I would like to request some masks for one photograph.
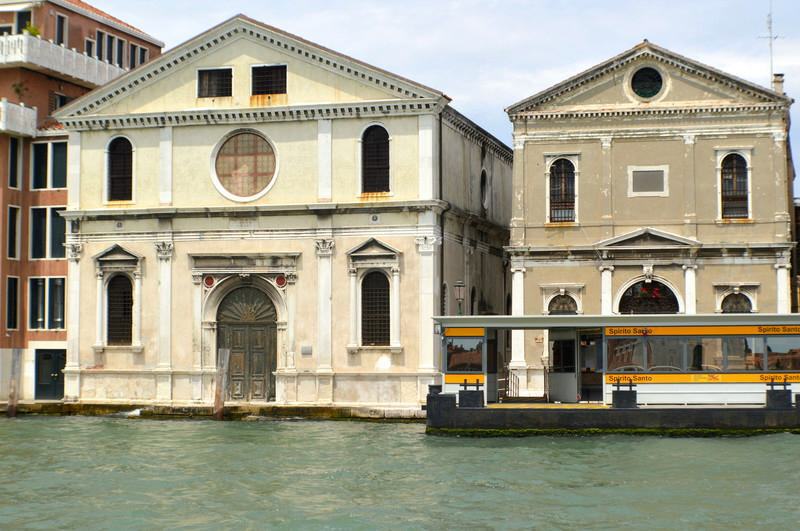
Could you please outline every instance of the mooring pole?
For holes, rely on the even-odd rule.
[[[21,350],[15,347],[12,351],[12,358],[10,380],[7,414],[8,417],[16,417],[19,394],[19,384],[21,368]]]
[[[218,349],[218,357],[219,363],[215,379],[214,419],[218,420],[224,420],[224,401],[227,394],[227,376],[230,353],[230,349]]]

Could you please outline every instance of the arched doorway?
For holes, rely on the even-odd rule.
[[[275,375],[277,356],[277,313],[274,305],[265,293],[252,286],[237,288],[224,297],[218,308],[217,314],[218,332],[217,336],[218,349],[230,349],[228,376],[228,398],[234,400],[275,400]]]
[[[678,314],[680,310],[678,299],[671,289],[663,283],[655,280],[648,281],[642,280],[630,286],[623,294],[619,303],[619,314]]]

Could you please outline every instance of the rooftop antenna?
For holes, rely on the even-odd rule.
[[[769,48],[770,70],[770,83],[774,77],[773,54],[773,45],[774,41],[783,37],[774,34],[773,27],[773,1],[770,0],[769,5],[769,11],[767,17],[767,25],[768,35],[758,37],[760,38],[768,40]]]

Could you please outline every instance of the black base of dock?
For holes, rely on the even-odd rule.
[[[670,408],[590,409],[546,409],[456,407],[455,395],[429,395],[427,406],[427,432],[431,434],[493,437],[502,436],[551,435],[584,435],[617,433],[647,435],[686,436],[744,436],[780,432],[800,433],[800,408],[788,408],[782,409],[719,407],[697,408],[680,407]]]

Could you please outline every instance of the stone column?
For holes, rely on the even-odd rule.
[[[613,315],[613,276],[614,266],[603,265],[599,267],[601,274],[601,315]]]
[[[171,401],[172,384],[171,379],[171,311],[172,307],[171,300],[171,272],[173,249],[173,243],[168,241],[162,241],[155,244],[159,263],[159,278],[158,282],[159,300],[159,317],[158,362],[156,371],[163,374],[158,374],[156,379],[157,387],[156,392],[157,400]]]
[[[782,259],[775,265],[776,275],[776,303],[777,301],[776,313],[781,314],[787,314],[791,313],[790,280],[790,265],[787,259]]]
[[[318,136],[317,140],[318,154],[318,201],[325,202],[331,201],[332,197],[332,120],[328,119],[318,120]]]
[[[684,272],[685,282],[685,315],[693,315],[697,313],[696,308],[697,295],[696,292],[696,273],[697,265],[683,265],[682,268]]]
[[[80,208],[80,187],[81,165],[81,133],[77,132],[70,132],[68,136],[67,177],[67,205],[70,210],[74,209],[76,210]]]
[[[318,277],[318,299],[317,303],[318,311],[318,335],[317,372],[332,372],[332,254],[335,243],[333,239],[319,239],[315,241],[316,246]]]
[[[438,170],[438,166],[435,162],[436,152],[435,146],[436,138],[436,123],[435,116],[431,114],[427,114],[418,116],[418,149],[419,161],[418,159],[419,175],[418,192],[420,200],[428,200],[434,198],[435,187],[439,185],[437,177]]]
[[[433,236],[416,237],[416,242],[418,250],[418,294],[419,298],[418,335],[418,366],[421,371],[435,371],[436,364],[434,358],[438,336],[434,333],[435,291],[435,246],[439,242],[437,237]],[[395,297],[399,315],[399,290]],[[396,273],[393,268],[393,278]],[[399,319],[397,325],[399,334]]]
[[[390,302],[390,347],[399,351],[400,347],[400,325],[401,321],[400,316],[400,299],[401,295],[400,288],[400,271],[398,266],[391,269],[392,280]]]
[[[159,203],[162,205],[169,205],[172,203],[173,171],[172,159],[173,151],[173,128],[169,126],[160,129],[159,155]]]
[[[193,311],[192,340],[192,368],[193,374],[191,378],[192,384],[192,401],[202,401],[202,301],[203,287],[202,283],[203,277],[202,273],[194,272],[192,274]]]
[[[288,273],[286,276],[287,281],[286,292],[287,310],[288,314],[287,319],[287,343],[286,347],[287,353],[286,368],[294,372],[296,366],[295,361],[295,352],[296,315],[297,285],[297,273]]]
[[[525,267],[519,266],[511,266],[512,280],[512,316],[519,316],[525,315],[524,304],[524,276],[526,271]],[[525,358],[525,331],[516,329],[512,331],[512,357],[509,366],[512,369],[524,369],[528,367]]]
[[[613,218],[613,172],[612,149],[613,137],[609,136],[605,136],[600,139],[601,143],[602,162],[601,173],[601,189],[600,191],[601,197],[596,198],[602,202],[602,218],[605,224],[609,227],[604,233],[607,238],[612,235],[610,226]]]
[[[683,138],[685,148],[684,153],[683,177],[681,181],[684,191],[684,222],[686,226],[685,236],[696,238],[698,236],[697,225],[698,214],[697,213],[697,186],[695,172],[695,149],[696,137],[692,134],[685,134]]]
[[[132,316],[132,348],[133,352],[141,352],[143,349],[141,338],[142,318],[142,272],[139,270],[133,272],[134,280]]]
[[[104,281],[104,272],[97,268],[96,273],[96,337],[94,345],[94,350],[101,353],[104,348],[104,320],[105,306],[104,302],[105,298]]]
[[[80,397],[80,274],[80,259],[82,251],[82,243],[69,243],[67,247],[68,256],[67,319],[67,357],[64,372],[65,376],[64,401],[77,401]]]
[[[359,321],[358,316],[358,310],[357,269],[353,267],[348,269],[349,281],[349,287],[350,295],[349,299],[350,321],[348,345],[347,347],[349,351],[355,351],[358,346],[358,325]]]

